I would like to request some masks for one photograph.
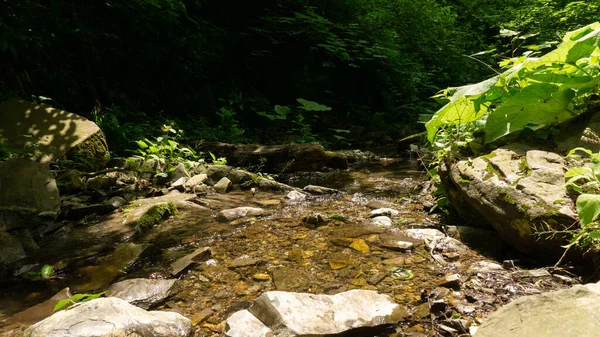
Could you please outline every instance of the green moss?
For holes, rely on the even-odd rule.
[[[131,225],[135,227],[137,231],[143,232],[149,229],[163,220],[176,213],[177,212],[177,208],[174,203],[170,202],[168,203],[155,205],[149,208],[141,218],[137,220],[132,222]]]
[[[490,163],[488,161],[488,163],[485,170],[486,170],[487,174],[483,177],[483,181],[488,180],[494,176],[496,176],[500,177],[501,175],[499,171]]]
[[[486,155],[480,157],[486,160],[496,157],[497,154],[493,151],[492,152]]]
[[[530,218],[531,221],[536,220],[540,218],[548,218],[556,216],[560,214],[560,213],[559,209],[551,206],[542,201],[538,201],[534,206],[535,207],[540,208],[543,210],[543,214],[532,215]],[[545,221],[550,221],[546,219]]]
[[[526,176],[530,176],[532,171],[527,162],[526,157],[522,156],[520,160],[519,165],[518,167],[520,172],[524,174]]]
[[[531,207],[529,205],[525,204],[520,204],[517,208],[519,212],[524,213],[526,213]]]
[[[560,204],[566,201],[563,199],[557,199],[555,200],[554,200],[553,204]]]
[[[337,213],[333,214],[332,213],[329,217],[329,219],[334,220],[343,221],[347,221],[347,219],[344,215]]]
[[[67,153],[66,158],[73,162],[73,168],[85,171],[94,170],[98,170],[104,167],[110,158],[110,156],[104,135],[100,130],[98,132],[72,149]]]

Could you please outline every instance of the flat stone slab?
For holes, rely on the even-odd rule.
[[[191,324],[190,320],[175,312],[146,311],[117,298],[111,297],[96,299],[71,308],[67,310],[62,310],[28,328],[24,333],[24,337],[76,337],[125,336],[154,337],[184,337],[189,335],[191,331]]]
[[[595,284],[577,285],[569,289],[537,295],[525,296],[518,299],[503,307],[493,314],[481,325],[476,334],[477,337],[543,337],[556,336],[567,337],[596,336],[600,330],[600,321],[597,316],[600,311],[600,282]]]
[[[230,221],[244,217],[249,216],[259,216],[265,214],[265,210],[261,208],[249,207],[236,207],[238,208],[229,209],[220,211],[217,215],[217,219],[220,221]]]
[[[106,297],[117,297],[129,303],[144,309],[150,308],[151,306],[160,302],[167,298],[171,289],[177,280],[173,279],[150,279],[136,278],[115,283],[109,287],[106,293]]]
[[[356,289],[334,295],[319,295],[304,293],[293,293],[277,291],[268,292],[261,295],[248,310],[266,326],[272,330],[276,336],[310,336],[315,337],[341,333],[356,328],[373,327],[386,324],[394,324],[406,316],[406,310],[393,301],[389,296],[372,291]]]
[[[193,252],[177,260],[171,264],[171,274],[174,276],[179,274],[186,269],[191,265],[199,262],[203,260],[207,260],[211,255],[211,251],[209,247],[203,247],[197,249]]]

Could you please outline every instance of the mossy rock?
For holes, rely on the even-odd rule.
[[[157,224],[173,215],[175,215],[177,211],[176,205],[172,202],[168,202],[154,205],[147,209],[143,215],[138,219],[129,223],[129,225],[135,227],[137,232],[143,232],[148,230]]]

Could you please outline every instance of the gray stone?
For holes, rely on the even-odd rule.
[[[332,334],[339,334],[352,329],[373,327],[385,324],[393,324],[406,317],[406,310],[397,304],[387,295],[379,294],[375,291],[361,290],[353,290],[333,295],[319,295],[304,293],[292,293],[277,291],[268,292],[261,295],[248,310],[274,332],[275,336],[324,336]]]
[[[230,179],[226,178],[228,177],[223,177],[213,186],[216,192],[219,193],[223,194],[227,192],[232,186],[233,184]]]
[[[253,258],[247,255],[245,255],[237,258],[229,262],[228,267],[231,268],[235,268],[249,266],[255,265],[261,263],[262,261],[261,259]]]
[[[382,200],[370,200],[365,206],[371,209],[386,208],[392,208],[396,205],[393,203],[388,201]]]
[[[439,285],[440,286],[450,288],[456,288],[460,287],[461,283],[461,278],[459,274],[454,274],[446,276],[440,280]]]
[[[185,185],[187,181],[189,178],[185,177],[181,177],[171,183],[170,187],[178,191],[183,192],[185,191]]]
[[[191,333],[191,322],[180,314],[173,312],[146,311],[117,298],[99,298],[73,307],[68,310],[62,310],[28,328],[25,332],[24,337],[73,337],[120,336],[161,337],[174,337],[178,336],[185,337]]]
[[[180,179],[181,178],[190,178],[191,176],[186,169],[184,164],[183,163],[179,163],[175,168],[169,175],[169,181],[172,183]]]
[[[412,242],[402,241],[401,241],[388,240],[384,241],[380,244],[382,247],[394,250],[404,251],[412,249],[414,245]]]
[[[231,180],[233,184],[239,185],[242,184],[247,183],[256,179],[256,175],[250,172],[243,170],[234,169],[229,172],[229,173],[227,177]]]
[[[150,279],[136,278],[118,282],[110,286],[106,292],[106,297],[116,297],[136,306],[144,309],[148,309],[152,306],[159,303],[168,297],[171,289],[175,283],[176,279]]]
[[[339,191],[335,189],[320,186],[312,185],[308,185],[303,188],[303,191],[307,192],[311,194],[318,195],[336,194],[340,192]]]
[[[388,227],[392,226],[392,221],[389,217],[385,216],[378,216],[371,219],[371,224],[376,225],[374,226]]]
[[[26,160],[9,160],[4,162],[0,162],[0,231],[8,230],[20,227],[31,227],[31,216],[40,215],[55,217],[60,212],[60,198],[58,189],[54,178],[47,164],[42,164]]]
[[[504,268],[499,264],[491,262],[485,261],[479,261],[472,263],[468,270],[468,273],[473,274],[482,273],[499,272],[503,272]]]
[[[104,202],[110,205],[116,209],[117,208],[119,208],[127,204],[127,200],[122,197],[118,196],[116,196]]]
[[[206,174],[202,173],[203,174],[199,174],[195,175],[189,179],[185,182],[185,189],[189,191],[193,191],[196,187],[198,185],[203,184],[205,180],[206,181],[208,177]]]
[[[370,212],[370,217],[387,216],[397,216],[399,213],[400,212],[396,210],[391,208],[379,208]]]
[[[260,216],[266,214],[265,210],[261,208],[249,207],[239,207],[237,208],[224,210],[220,211],[217,215],[217,219],[221,221],[230,221],[244,217],[249,216]]]
[[[596,336],[600,328],[600,321],[596,316],[600,309],[600,283],[594,284],[578,285],[568,289],[536,295],[526,296],[519,298],[498,310],[485,320],[479,328],[476,334],[477,337],[541,337],[556,336],[567,337]]]
[[[97,170],[104,168],[110,157],[104,135],[96,124],[81,116],[62,110],[52,108],[45,105],[38,105],[22,100],[10,100],[0,104],[0,120],[2,124],[0,128],[0,139],[6,139],[7,144],[16,149],[25,148],[35,143],[35,150],[29,151],[34,159],[42,163],[48,163],[55,159],[63,157],[72,161],[74,168],[82,170]],[[28,135],[34,135],[34,137],[25,137]]]
[[[16,262],[21,260],[26,257],[25,251],[19,239],[16,237],[6,232],[0,231],[0,269],[14,266]]]
[[[425,240],[423,241],[429,242],[441,239],[445,237],[445,234],[440,231],[436,229],[426,228],[420,228],[418,229],[410,229],[402,230],[401,233],[405,235],[414,239]]]
[[[444,164],[440,165],[440,176],[448,193],[450,200],[462,217],[474,224],[492,226],[503,240],[524,253],[537,254],[547,257],[554,255],[559,256],[565,250],[561,247],[566,241],[566,236],[556,235],[540,240],[536,233],[541,230],[564,230],[578,221],[574,205],[563,186],[565,169],[563,156],[554,153],[528,149],[526,145],[513,144],[507,147],[496,149],[492,153],[468,161],[464,160],[448,166]]]
[[[199,262],[208,260],[212,253],[209,247],[203,247],[197,249],[193,252],[177,260],[171,264],[171,274],[175,276],[179,274],[190,266]]]
[[[231,337],[274,337],[273,332],[258,319],[247,310],[241,310],[230,316],[226,321],[225,335]]]
[[[285,198],[294,201],[302,201],[306,199],[307,195],[303,193],[299,192],[295,190],[292,190],[287,194]]]
[[[218,181],[223,178],[228,176],[229,174],[233,169],[232,167],[224,165],[208,165],[206,175],[213,181]]]
[[[102,190],[107,191],[115,185],[117,181],[117,176],[112,176],[103,175],[90,178],[86,181],[86,189],[94,191],[100,191]]]

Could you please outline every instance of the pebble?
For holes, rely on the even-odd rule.
[[[271,280],[271,278],[269,274],[265,273],[257,273],[252,276],[253,280],[258,281],[267,281]]]
[[[461,279],[459,274],[453,274],[445,277],[440,280],[439,285],[443,287],[452,288],[456,288],[460,287],[461,283]]]

